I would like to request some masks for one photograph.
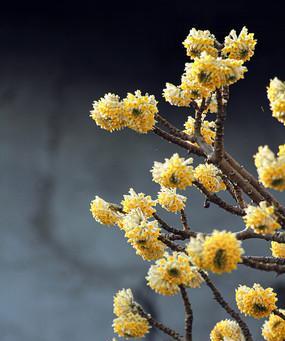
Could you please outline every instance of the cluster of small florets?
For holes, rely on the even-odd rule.
[[[265,187],[274,189],[280,191],[285,191],[285,145],[281,145],[278,152],[276,157],[274,153],[270,150],[268,146],[259,146],[258,151],[254,157],[256,166],[260,181]]]
[[[127,338],[142,338],[149,332],[150,326],[146,318],[142,317],[137,310],[137,304],[134,300],[132,292],[130,289],[121,289],[114,297],[114,305],[113,303],[114,310],[114,314],[118,317],[114,319],[113,324],[114,332],[121,337]]]
[[[138,89],[134,94],[128,93],[127,97],[121,101],[118,95],[109,93],[99,100],[93,103],[93,109],[90,115],[91,117],[96,123],[100,127],[111,132],[117,130],[127,127],[141,133],[146,133],[152,129],[155,123],[155,115],[158,111],[157,106],[157,102],[154,96],[146,94],[142,95]]]
[[[249,205],[245,210],[246,214],[244,218],[245,223],[248,228],[252,228],[256,233],[263,234],[271,234],[281,227],[274,212],[275,212],[274,206],[268,206],[266,202],[262,200],[258,206],[253,206]]]
[[[212,331],[211,330],[210,339],[212,341],[245,341],[245,338],[243,334],[241,329],[237,323],[237,322],[230,320],[222,320],[216,324]]]
[[[125,236],[130,244],[133,246],[136,251],[136,253],[144,259],[149,261],[158,259],[162,257],[164,253],[166,245],[159,240],[160,233],[160,229],[156,220],[151,221],[147,220],[147,219],[142,212],[141,209],[137,208],[138,209],[134,209],[129,213],[122,219],[121,227],[125,232]]]
[[[151,171],[153,177],[153,181],[159,184],[164,187],[171,188],[176,188],[184,190],[186,187],[191,186],[194,179],[194,170],[192,166],[193,158],[185,159],[181,157],[176,153],[169,159],[166,158],[164,163],[158,162],[154,162],[154,165]]]
[[[150,267],[148,274],[146,278],[149,286],[156,292],[160,294],[169,296],[174,295],[179,291],[179,286],[182,285],[193,288],[199,287],[203,281],[203,280],[196,267],[192,266],[190,259],[185,253],[179,252],[173,252],[173,254],[165,253],[163,258],[156,261],[155,264]]]
[[[195,180],[202,184],[206,189],[208,191],[212,193],[215,193],[226,189],[226,186],[223,181],[221,177],[221,174],[218,168],[212,164],[199,164],[195,169],[194,174]]]
[[[244,74],[248,69],[242,64],[251,58],[254,53],[256,42],[252,33],[248,33],[247,29],[244,27],[238,36],[233,29],[225,39],[224,44],[221,51],[214,35],[207,30],[197,30],[193,27],[183,43],[186,49],[186,54],[194,61],[190,63],[186,63],[185,71],[181,79],[181,83],[178,87],[168,82],[163,93],[165,98],[170,104],[180,106],[188,106],[193,101],[209,98],[217,88],[230,85],[236,82],[240,79],[244,78]],[[216,112],[215,107],[212,112]],[[213,107],[208,110],[213,110]]]
[[[197,238],[191,238],[187,246],[186,250],[192,261],[196,266],[209,271],[219,274],[230,272],[236,269],[238,264],[241,260],[241,257],[244,251],[241,246],[241,242],[237,239],[233,233],[224,231],[214,231],[211,235],[204,237],[202,235],[198,235]]]
[[[275,78],[271,80],[268,88],[267,89],[268,98],[270,102],[270,106],[274,117],[279,121],[285,125],[285,82],[281,81],[276,76]]]
[[[176,192],[176,188],[168,188],[162,187],[160,192],[158,194],[158,203],[167,211],[175,213],[184,209],[187,198],[177,193]]]
[[[202,116],[201,127],[201,134],[203,138],[207,144],[211,145],[214,143],[215,137],[215,122],[213,121],[208,121],[205,119],[205,115]],[[184,125],[185,129],[184,132],[191,136],[195,135],[194,134],[194,129],[195,119],[192,117],[190,115]]]
[[[271,244],[271,249],[273,258],[274,257],[281,258],[285,258],[285,243],[280,243],[272,241]]]
[[[263,324],[262,331],[262,335],[266,341],[284,341],[285,331],[285,320],[278,316],[274,314],[270,314],[269,319]],[[281,313],[285,314],[285,310],[280,309]]]
[[[236,302],[239,309],[242,312],[246,315],[248,315],[257,319],[263,318],[268,316],[277,308],[276,305],[277,300],[276,293],[274,293],[272,288],[268,288],[264,289],[260,284],[253,284],[255,285],[251,288],[244,285],[240,286],[236,290]]]

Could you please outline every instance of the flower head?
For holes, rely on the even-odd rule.
[[[115,130],[120,130],[126,126],[125,113],[124,107],[118,96],[114,94],[108,93],[102,98],[97,101],[94,101],[93,105],[93,109],[90,113],[90,117],[96,122],[96,124],[102,128],[111,132]]]
[[[215,137],[215,122],[212,121],[212,122],[205,120],[205,116],[204,114],[202,118],[201,131],[202,137],[203,137],[206,143],[212,145],[214,141]],[[184,125],[186,129],[183,131],[189,135],[194,135],[194,129],[195,119],[190,116],[189,116],[187,120]]]
[[[255,284],[252,288],[245,286],[239,286],[236,290],[236,299],[237,305],[240,311],[247,315],[251,316],[257,319],[269,316],[272,311],[276,309],[276,303],[277,301],[276,294],[274,293],[272,288],[268,288],[264,289],[259,284]]]
[[[203,248],[205,240],[205,237],[201,234],[196,234],[198,235],[194,238],[195,237],[191,237],[189,242],[186,247],[186,251],[189,256],[190,256],[191,262],[197,266],[198,268],[202,268],[203,266]]]
[[[284,341],[285,331],[285,320],[280,317],[274,314],[270,314],[269,319],[263,324],[262,331],[262,335],[266,341]],[[281,313],[285,314],[285,310],[281,310],[280,309]]]
[[[214,193],[227,189],[220,175],[220,172],[218,168],[212,164],[199,164],[195,169],[194,173],[195,179],[205,187],[209,192]]]
[[[166,83],[166,87],[163,91],[163,96],[167,102],[169,102],[171,105],[178,106],[188,107],[193,98],[193,97],[189,91],[183,90],[180,86],[176,86],[170,83]]]
[[[190,258],[185,254],[180,252],[175,252],[172,254],[165,253],[164,257],[156,261],[156,263],[150,267],[147,277],[148,284],[153,290],[162,295],[172,295],[176,294],[179,290],[179,285],[183,285],[191,287],[199,287],[203,280],[200,275],[196,268],[191,266],[190,262]]]
[[[244,221],[247,227],[254,229],[255,232],[261,234],[272,234],[277,229],[281,227],[277,220],[277,218],[274,213],[275,210],[273,206],[267,206],[267,202],[263,201],[259,203],[259,206],[253,206],[249,205],[245,210],[246,214],[244,217]]]
[[[255,47],[257,41],[254,38],[254,34],[252,33],[248,33],[247,27],[243,27],[239,35],[237,37],[236,31],[232,30],[229,35],[225,37],[224,47],[222,51],[223,54],[229,56],[229,58],[240,60],[247,61],[252,57],[254,53]]]
[[[281,258],[285,258],[285,243],[280,243],[272,241],[271,244],[271,249],[273,257]]]
[[[160,229],[158,225],[157,221],[148,221],[146,217],[142,213],[141,209],[133,209],[130,213],[125,216],[122,221],[122,228],[124,229],[126,238],[127,238],[129,243],[133,246],[136,251],[136,253],[144,259],[149,261],[158,259],[162,257],[165,251],[166,245],[161,242],[158,238],[160,234]]]
[[[152,129],[155,123],[155,115],[158,111],[157,106],[157,102],[154,96],[146,94],[144,95],[141,94],[141,91],[137,90],[134,94],[128,93],[127,97],[123,100],[124,107],[126,114],[126,118],[127,126],[132,129],[140,133],[146,133]]]
[[[256,166],[260,181],[265,187],[274,189],[280,191],[285,191],[285,164],[284,149],[283,145],[279,147],[279,152],[276,157],[272,151],[266,146],[260,146],[257,153],[254,157]]]
[[[123,207],[123,211],[127,213],[129,213],[132,209],[139,208],[140,208],[143,213],[146,217],[148,217],[152,216],[155,211],[156,211],[154,207],[156,204],[156,202],[152,200],[150,196],[147,196],[143,193],[136,193],[132,187],[129,191],[129,195],[124,195],[124,198],[121,203]]]
[[[210,339],[212,341],[245,341],[245,338],[243,334],[241,329],[237,323],[237,322],[230,320],[222,320],[216,324],[212,331],[211,330]]]
[[[274,117],[279,121],[285,125],[285,82],[281,81],[276,76],[275,78],[271,80],[269,85],[267,89],[267,94],[270,102],[270,106],[272,111],[273,117]]]
[[[189,165],[193,162],[193,158],[186,159],[182,158],[176,153],[169,159],[165,159],[164,163],[159,162],[155,162],[153,167],[151,171],[152,173],[154,182],[158,183],[162,186],[170,188],[175,188],[184,189],[187,187],[192,185],[193,178],[193,167]]]
[[[207,30],[197,30],[194,28],[192,28],[189,33],[183,44],[187,51],[187,55],[192,58],[194,59],[200,56],[203,51],[207,52],[208,54],[213,56],[216,57],[218,53],[217,49],[215,47],[215,36],[212,34]]]
[[[116,316],[120,316],[127,313],[132,312],[133,307],[134,303],[134,298],[131,289],[123,289],[119,291],[118,291],[114,297],[113,303],[114,313]]]
[[[169,212],[176,212],[180,211],[185,207],[185,203],[187,199],[185,196],[180,195],[176,193],[176,188],[172,189],[167,189],[169,188],[162,187],[160,192],[158,194],[158,203]]]
[[[113,328],[115,333],[119,335],[121,337],[128,338],[141,338],[143,337],[149,332],[150,326],[146,318],[144,318],[137,313],[134,313],[130,312],[125,314],[124,314],[114,319],[113,324]]]
[[[244,252],[241,246],[241,242],[237,240],[234,234],[230,232],[222,231],[214,231],[212,235],[206,237],[203,246],[202,258],[203,260],[203,268],[213,272],[219,274],[227,272],[231,272],[237,268],[237,264],[241,261],[241,256]]]
[[[205,53],[202,53],[200,58],[195,59],[192,65],[191,70],[191,77],[195,83],[196,81],[210,90],[214,90],[221,87],[226,85],[230,85],[236,82],[240,79],[244,78],[244,74],[247,70],[247,68],[243,66],[243,60],[227,59],[215,58]]]
[[[94,200],[90,202],[90,210],[94,219],[101,224],[110,225],[114,225],[118,223],[122,218],[123,216],[118,207],[115,205],[107,202],[98,196],[96,196]]]

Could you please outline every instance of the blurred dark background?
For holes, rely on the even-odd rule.
[[[149,265],[137,257],[118,230],[100,226],[93,221],[89,213],[89,201],[97,194],[113,202],[120,200],[130,187],[155,195],[159,187],[152,183],[149,171],[154,161],[170,156],[177,148],[164,143],[151,134],[144,136],[126,130],[112,135],[97,128],[88,116],[93,101],[110,91],[123,96],[129,91],[140,89],[155,95],[160,102],[160,112],[174,122],[181,126],[189,114],[185,108],[175,109],[164,103],[161,93],[166,81],[178,84],[187,58],[182,43],[191,28],[210,29],[220,41],[233,28],[239,31],[245,24],[258,40],[255,57],[246,64],[249,70],[245,79],[232,87],[226,131],[226,144],[229,151],[255,173],[252,157],[260,144],[267,144],[275,150],[279,144],[284,143],[284,126],[272,119],[266,96],[266,87],[270,78],[276,76],[285,80],[284,55],[285,20],[282,2],[276,1],[266,4],[247,1],[187,1],[82,2],[22,2],[2,3],[0,15],[0,205],[0,272],[0,341],[59,341],[112,340],[112,296],[121,287],[131,287],[145,307],[159,319],[178,329],[183,330],[183,312],[179,297],[165,298],[157,296],[146,287],[144,278]],[[243,227],[241,220],[214,208],[203,209],[203,197],[190,189],[187,211],[192,228],[198,230],[227,229],[238,230]],[[208,340],[209,331],[217,321],[226,317],[224,311],[214,302],[208,289],[203,287],[190,293],[195,313],[194,331],[196,340]],[[234,288],[240,283],[251,285],[256,281],[273,287],[279,292],[280,306],[284,306],[284,278],[241,268],[232,275],[214,276],[218,286],[230,302],[234,303]],[[269,254],[269,244],[249,242],[245,245],[250,254]],[[253,329],[254,339],[260,341],[259,330],[262,321],[247,319]],[[147,340],[167,340],[164,336],[155,333],[148,335]],[[178,222],[178,218],[166,215],[170,222]]]

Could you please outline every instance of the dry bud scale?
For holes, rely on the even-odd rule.
[[[281,274],[285,272],[285,237],[281,230],[285,228],[285,208],[266,188],[281,191],[285,191],[285,145],[280,145],[276,156],[268,146],[260,146],[254,158],[258,179],[241,166],[224,148],[224,126],[230,86],[244,78],[247,68],[244,64],[252,58],[257,41],[245,26],[239,34],[233,29],[221,44],[210,31],[192,28],[183,43],[188,59],[179,85],[167,83],[162,95],[172,106],[194,108],[194,115],[190,115],[184,124],[185,130],[178,129],[159,114],[158,103],[153,95],[143,94],[139,90],[127,94],[122,100],[118,95],[109,93],[94,103],[90,116],[98,126],[110,132],[126,128],[145,134],[151,132],[183,149],[192,156],[188,158],[176,153],[162,161],[155,161],[151,170],[153,181],[160,186],[156,200],[143,193],[137,193],[132,188],[123,196],[120,204],[109,203],[97,195],[91,203],[91,212],[96,221],[107,226],[118,226],[138,255],[147,261],[153,261],[146,276],[146,284],[158,294],[168,296],[180,293],[185,311],[185,336],[157,321],[136,302],[130,289],[120,289],[114,297],[114,313],[116,317],[113,322],[114,332],[124,338],[143,338],[151,328],[157,328],[174,340],[192,341],[194,337],[192,331],[193,313],[187,292],[203,285],[209,288],[217,302],[229,315],[230,319],[220,321],[208,332],[211,341],[252,341],[260,338],[252,336],[242,314],[258,319],[269,317],[264,323],[260,333],[266,341],[285,341],[285,311],[277,307],[277,297],[272,288],[263,288],[259,283],[250,288],[241,282],[235,293],[238,310],[229,305],[210,278],[212,273],[222,275],[234,271],[240,266]],[[211,202],[227,212],[238,215],[245,226],[244,230],[235,232],[213,229],[211,234],[191,231],[185,211],[188,187],[197,187],[205,197],[205,208]],[[270,81],[267,92],[273,117],[285,125],[285,83],[276,77]],[[262,239],[267,243],[271,241],[272,257],[247,255],[242,244],[243,240],[255,238]],[[157,211],[162,210],[181,215],[181,228],[174,228],[161,218]],[[229,192],[234,204],[221,198],[219,191]],[[205,158],[197,167],[192,166],[195,155]]]

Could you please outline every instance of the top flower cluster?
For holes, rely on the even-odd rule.
[[[223,45],[219,44],[213,34],[206,30],[204,31],[192,28],[189,34],[183,43],[187,51],[187,55],[194,61],[185,64],[185,71],[182,76],[181,85],[177,86],[167,83],[162,95],[170,104],[180,106],[189,106],[193,100],[200,101],[204,98],[210,98],[208,109],[215,113],[216,103],[215,90],[224,86],[228,86],[243,78],[247,69],[243,64],[252,57],[256,43],[253,34],[248,32],[245,26],[238,36],[233,29],[226,38]],[[92,119],[102,128],[109,131],[119,130],[125,127],[130,128],[140,133],[146,133],[152,129],[155,123],[155,116],[158,111],[157,106],[157,102],[153,95],[143,94],[138,89],[134,94],[130,93],[122,100],[117,95],[109,93],[99,100],[94,102],[91,114]]]

